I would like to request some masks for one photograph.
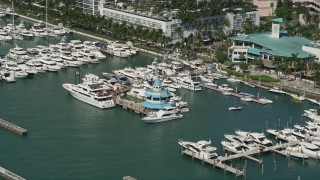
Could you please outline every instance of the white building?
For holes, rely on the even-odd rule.
[[[319,62],[320,60],[320,41],[312,41],[310,44],[302,46],[302,50],[310,53],[315,55],[316,56],[315,60]]]
[[[245,22],[247,19],[251,21],[254,25],[259,26],[260,24],[260,15],[258,11],[254,11],[250,12],[246,12],[242,14],[239,14],[227,13],[226,16],[230,23],[230,30],[238,32],[242,30]]]
[[[88,14],[93,14],[97,15],[101,13],[100,12],[98,8],[100,0],[77,0],[76,3],[76,7],[80,7],[78,8],[82,9],[82,12]]]
[[[181,25],[181,20],[175,19],[164,18],[155,16],[151,16],[146,13],[140,13],[132,11],[126,10],[114,9],[105,6],[104,1],[101,1],[100,6],[99,4],[100,15],[114,20],[117,22],[125,22],[129,24],[135,25],[139,25],[152,29],[161,29],[163,33],[167,36],[172,38],[174,40],[178,40],[179,38],[177,33],[175,32],[176,28],[180,27]]]
[[[277,1],[279,0],[251,0],[252,4],[258,7],[258,10],[260,14],[260,16],[274,16],[275,14],[275,10],[277,6]]]
[[[174,43],[178,41],[181,41],[183,37],[187,37],[191,34],[197,34],[197,22],[201,22],[207,24],[212,24],[218,21],[227,19],[230,23],[230,27],[225,28],[225,31],[241,31],[244,23],[247,18],[255,25],[259,25],[260,21],[260,16],[258,11],[248,12],[241,14],[236,14],[228,13],[225,15],[219,15],[208,17],[203,17],[198,19],[194,22],[188,23],[182,25],[182,21],[178,19],[174,19],[170,14],[177,13],[174,11],[165,13],[160,16],[151,12],[142,12],[136,11],[132,9],[125,9],[125,10],[121,8],[121,3],[116,3],[115,1],[105,0],[77,0],[77,7],[82,8],[84,13],[93,14],[99,14],[104,17],[112,19],[116,22],[126,22],[127,24],[131,24],[135,26],[140,25],[147,28],[154,29],[161,29],[163,33],[167,36],[172,38]],[[177,32],[177,28],[181,27],[182,33],[181,37]],[[116,9],[114,8],[114,4],[119,7]]]
[[[302,6],[305,6],[309,8],[311,12],[312,11],[318,13],[320,12],[320,0],[292,0],[293,3],[301,3]]]

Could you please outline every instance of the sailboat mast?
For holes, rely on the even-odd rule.
[[[47,28],[47,0],[46,1],[46,30]]]
[[[14,19],[14,4],[12,0],[12,9],[13,23],[13,28],[15,28]]]

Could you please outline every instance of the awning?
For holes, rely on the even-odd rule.
[[[248,48],[248,53],[251,54],[259,56],[261,55],[260,52],[260,50],[255,48]]]

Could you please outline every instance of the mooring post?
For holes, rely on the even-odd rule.
[[[261,174],[263,177],[264,173],[264,165],[262,163],[261,168]]]

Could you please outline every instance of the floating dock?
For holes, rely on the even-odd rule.
[[[197,159],[201,160],[201,161],[209,164],[213,166],[213,167],[217,167],[222,169],[225,171],[223,172],[228,172],[232,173],[236,175],[236,177],[245,175],[245,172],[231,166],[225,164],[221,161],[218,159],[203,159],[199,157],[195,156],[194,155],[192,151],[188,150],[182,150],[182,155],[184,155],[184,154],[192,157],[192,159],[196,158]]]
[[[257,159],[251,156],[252,155],[259,154],[272,151],[288,157],[288,154],[285,154],[287,153],[278,149],[283,149],[287,147],[292,146],[298,143],[299,142],[291,142],[289,143],[277,144],[273,146],[267,147],[261,146],[261,148],[253,150],[240,153],[233,154],[228,156],[227,154],[224,156],[220,156],[215,159],[202,159],[201,157],[195,156],[193,152],[187,149],[181,149],[181,154],[184,155],[184,154],[192,157],[193,160],[195,158],[200,160],[203,162],[210,164],[214,167],[217,167],[224,170],[224,172],[228,172],[232,173],[236,175],[236,177],[241,176],[246,176],[245,171],[246,173],[246,166],[241,170],[225,164],[225,162],[240,158],[246,158],[253,161],[257,162],[263,168],[263,160]],[[263,169],[262,170],[263,173]]]
[[[22,136],[23,136],[27,135],[28,131],[25,129],[20,127],[5,120],[1,119],[0,120],[0,126],[6,129],[16,133]]]
[[[239,98],[246,97],[244,96],[233,92],[227,91],[222,90],[215,87],[210,86],[203,84],[201,84],[201,86],[215,91],[221,92],[222,93],[227,92],[230,94],[225,94],[229,96],[234,96]],[[249,102],[256,102],[256,103],[264,105],[268,103],[264,102],[262,102],[256,99],[252,98],[252,101],[246,101]]]
[[[6,178],[4,179],[15,180],[27,180],[25,179],[22,177],[21,177],[18,175],[0,166],[0,176]]]

